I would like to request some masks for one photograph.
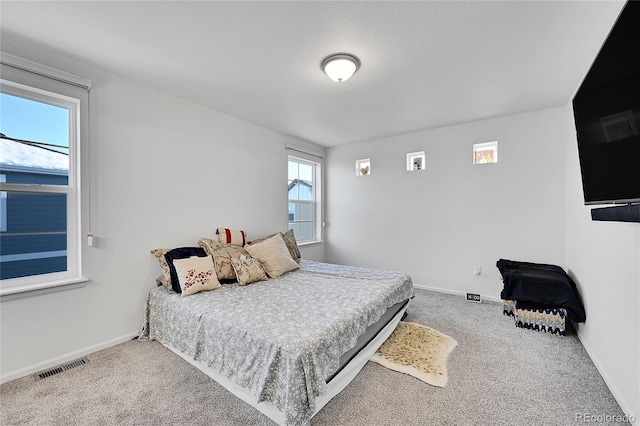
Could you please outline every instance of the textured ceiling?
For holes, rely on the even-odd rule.
[[[29,43],[190,100],[290,136],[328,146],[349,143],[566,104],[574,94],[625,3],[620,1],[602,2],[502,2],[174,2],[27,2],[1,1],[0,6],[0,28],[4,50]],[[363,65],[347,83],[333,83],[319,68],[320,61],[329,54],[343,51],[358,55]]]

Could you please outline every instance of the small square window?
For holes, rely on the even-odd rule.
[[[363,176],[370,175],[371,173],[371,164],[370,159],[363,159],[359,160],[356,160],[355,164],[356,174],[358,176]]]
[[[424,150],[419,152],[406,153],[406,171],[415,171],[424,170],[425,164],[425,154]]]
[[[484,164],[490,164],[498,162],[498,141],[491,141],[493,142],[479,143],[473,145],[473,165]]]

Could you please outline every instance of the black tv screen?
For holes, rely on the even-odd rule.
[[[573,104],[585,204],[635,203],[640,202],[640,1],[631,1],[626,4],[582,83],[573,100]]]

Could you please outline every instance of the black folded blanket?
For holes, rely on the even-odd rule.
[[[575,284],[561,267],[553,265],[523,262],[500,259],[495,263],[503,278],[504,287],[501,293],[502,300],[512,300],[556,307],[566,308],[568,318],[574,322],[584,322],[586,318],[584,308]]]

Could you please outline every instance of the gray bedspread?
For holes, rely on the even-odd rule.
[[[277,278],[244,286],[234,284],[224,285],[219,289],[184,297],[163,286],[151,290],[147,299],[144,328],[140,338],[160,341],[207,365],[252,392],[258,402],[269,401],[284,413],[286,424],[307,424],[315,410],[314,399],[325,392],[327,378],[338,368],[340,356],[355,345],[358,337],[370,325],[376,322],[389,307],[413,296],[412,279],[404,273],[329,264],[303,260],[300,269]]]

